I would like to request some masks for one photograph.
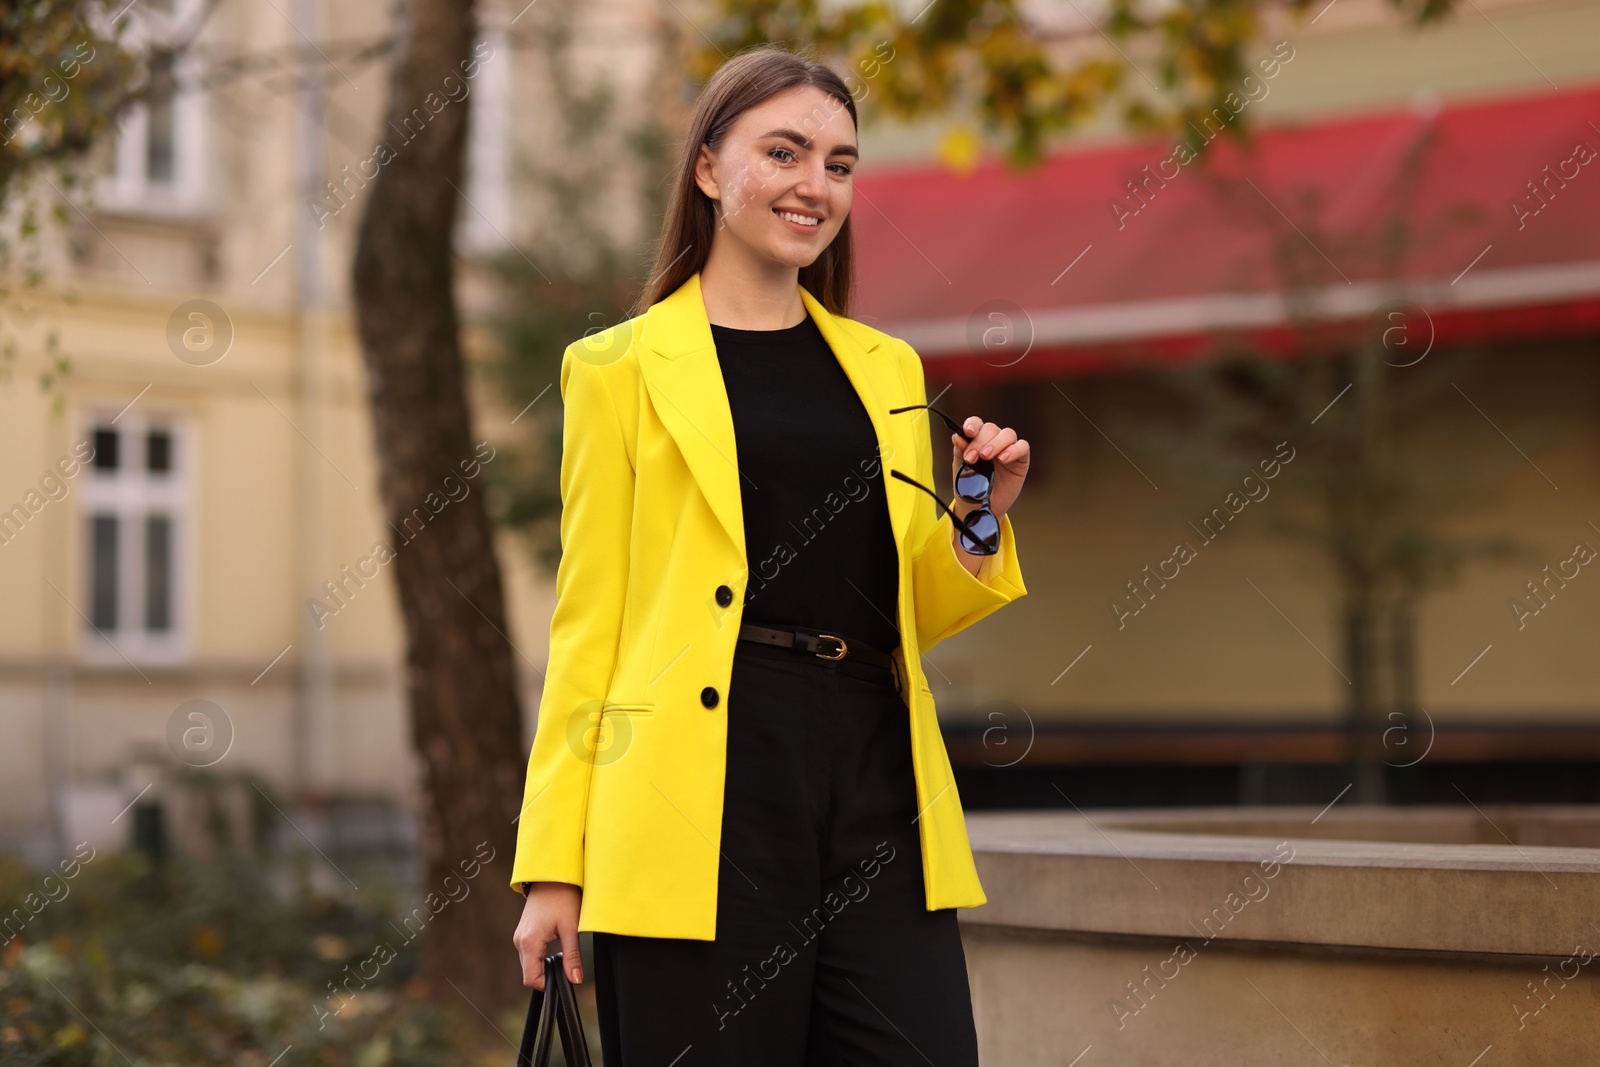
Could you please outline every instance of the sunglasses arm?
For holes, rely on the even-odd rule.
[[[904,475],[900,471],[890,470],[891,475],[920,489],[932,497],[943,513],[949,515],[956,526],[963,529],[967,528],[967,522],[955,514],[936,493],[914,480]]]
[[[968,440],[972,440],[967,434],[963,426],[930,404],[919,404],[906,406],[889,410],[890,415],[918,409],[925,409],[935,414],[948,425],[953,432]]]

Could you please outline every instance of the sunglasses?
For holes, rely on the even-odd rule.
[[[993,460],[981,458],[974,463],[961,462],[954,479],[954,488],[958,497],[971,504],[987,505],[992,484]],[[945,413],[929,404],[920,404],[891,409],[890,415],[913,410],[925,409],[937,415],[944,420],[954,433],[964,438],[968,437],[964,428]]]
[[[975,555],[993,555],[999,551],[1000,531],[999,522],[988,507],[992,485],[993,460],[981,459],[974,463],[962,461],[953,480],[957,496],[965,502],[979,505],[977,509],[969,512],[965,520],[958,517],[934,490],[896,470],[890,470],[891,475],[920,489],[932,496],[944,513],[950,515],[965,550]],[[891,409],[890,415],[923,408],[932,412],[946,422],[954,433],[966,439],[964,428],[945,413],[927,403]]]

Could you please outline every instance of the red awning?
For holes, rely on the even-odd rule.
[[[945,376],[1032,377],[1127,366],[1132,361],[1194,358],[1215,347],[1219,337],[1242,335],[1281,351],[1304,343],[1296,321],[1349,330],[1401,325],[1418,345],[1600,333],[1600,85],[1574,90],[1261,128],[1247,147],[1219,134],[1187,163],[1174,138],[1063,152],[1030,173],[1013,173],[992,161],[963,176],[936,166],[886,167],[861,176],[852,212],[857,235],[859,318],[911,342],[925,358],[946,358]]]

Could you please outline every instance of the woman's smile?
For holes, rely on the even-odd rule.
[[[819,217],[778,208],[774,208],[773,212],[792,229],[798,232],[811,233],[818,233],[821,221]]]

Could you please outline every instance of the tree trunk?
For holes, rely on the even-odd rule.
[[[1379,621],[1370,589],[1358,579],[1347,581],[1345,619],[1345,657],[1350,676],[1347,710],[1348,749],[1355,776],[1354,801],[1364,804],[1380,804],[1386,801],[1382,745],[1382,700],[1380,695],[1383,673],[1377,629]]]
[[[1374,494],[1378,465],[1383,459],[1381,441],[1385,413],[1381,369],[1372,353],[1356,351],[1345,360],[1353,386],[1354,428],[1343,454],[1347,468],[1337,483],[1342,486],[1342,499],[1335,498],[1332,520],[1342,527],[1346,644],[1350,675],[1348,714],[1355,779],[1355,800],[1362,804],[1381,804],[1387,801],[1383,746],[1384,715],[1386,708],[1389,644],[1381,639],[1386,619],[1382,607],[1382,569],[1378,561],[1383,547],[1373,541],[1382,527],[1379,519],[1382,506]]]
[[[1385,761],[1389,766],[1404,768],[1415,766],[1429,749],[1432,740],[1431,730],[1425,729],[1416,700],[1415,659],[1416,634],[1414,593],[1401,592],[1390,609],[1390,655],[1393,680],[1393,706],[1385,733]]]
[[[431,998],[492,1016],[523,995],[511,937],[521,904],[508,887],[523,774],[521,716],[491,525],[482,499],[483,473],[470,465],[493,453],[476,451],[465,391],[453,286],[452,236],[462,172],[470,96],[447,101],[447,91],[462,84],[477,29],[471,0],[406,0],[397,6],[396,47],[383,134],[393,151],[371,183],[353,267],[354,292],[379,464],[381,501],[389,527],[406,638],[406,686],[413,742],[422,763],[424,894],[434,894],[421,944],[421,971]],[[471,895],[457,901],[464,883]]]

